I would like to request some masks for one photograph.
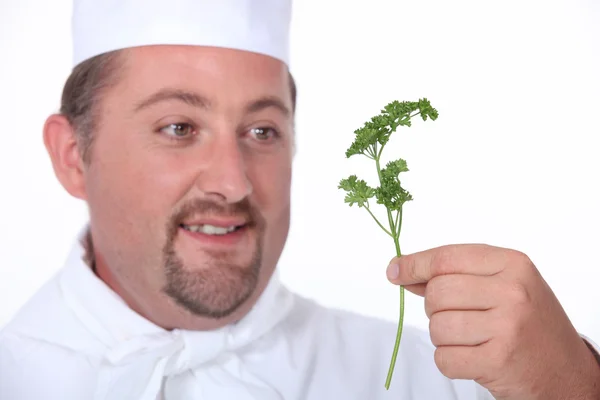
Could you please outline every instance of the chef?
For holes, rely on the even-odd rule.
[[[600,399],[600,367],[594,342],[575,330],[554,295],[527,256],[511,249],[472,244],[445,246],[391,259],[386,278],[424,297],[430,324],[429,333],[405,326],[390,388],[384,388],[396,324],[323,306],[288,290],[279,280],[277,265],[289,231],[296,89],[289,67],[290,0],[75,0],[73,12],[73,70],[64,87],[60,111],[48,117],[43,129],[44,142],[57,178],[68,193],[88,204],[89,222],[80,233],[63,268],[37,292],[0,334],[0,400],[153,400],[214,399],[313,400],[333,399],[466,400]]]

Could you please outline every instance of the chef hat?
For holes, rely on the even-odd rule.
[[[250,51],[274,57],[289,65],[289,27],[291,20],[291,0],[74,0],[72,20],[73,50],[73,66],[87,59],[110,51],[137,46],[166,44],[222,47]]]

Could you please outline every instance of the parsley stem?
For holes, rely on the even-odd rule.
[[[397,229],[395,233],[396,233],[396,237],[399,239],[401,231],[402,221],[403,212],[402,205],[398,211],[397,218],[397,223],[396,225]],[[398,256],[400,256],[400,252],[398,248]]]
[[[378,220],[375,216],[370,210],[368,206],[364,205],[366,209],[373,218],[378,225],[383,229],[385,233],[392,237],[394,237],[392,233],[385,228]]]
[[[401,211],[399,209],[396,214],[395,220],[395,224],[394,226],[396,227],[396,231],[398,231],[400,226],[399,225],[400,222],[399,217]]]
[[[400,313],[396,339],[389,369],[385,385],[386,389],[389,389],[396,361],[403,329],[404,311],[404,287],[400,285]],[[393,232],[392,237],[394,241],[397,256],[401,257],[401,251],[399,241],[399,237],[401,221],[401,208],[396,216],[396,225],[394,222],[391,211],[387,208],[387,214],[391,232]],[[382,182],[382,178],[380,164],[380,156],[383,146],[382,146],[379,153],[375,159],[378,176],[381,184]]]
[[[386,381],[385,386],[388,391],[390,385],[396,361],[400,343],[402,334],[403,327],[404,313],[404,292],[405,290],[403,286],[400,286],[400,312],[396,338],[394,348]],[[393,236],[397,256],[400,257],[401,253],[399,242],[399,234]],[[400,227],[398,225],[398,233]]]
[[[384,145],[381,145],[381,147],[378,153],[377,154],[377,161],[378,161],[383,151],[384,146],[385,148],[385,143]],[[379,168],[378,171],[379,173]]]
[[[396,231],[396,227],[393,220],[391,212],[388,208],[387,210],[388,221],[389,223],[391,232],[395,232]],[[380,164],[380,160],[378,156],[375,160],[376,162],[376,166],[380,183],[381,184],[383,184],[382,179]],[[390,235],[393,237],[396,244],[396,248],[399,253],[399,246],[397,242],[397,238],[393,235]],[[383,145],[382,148],[383,150]]]
[[[390,390],[389,389],[396,361],[402,333],[404,314],[404,294],[405,290],[403,286],[400,286],[400,313],[396,339],[391,361],[385,385],[386,389]]]

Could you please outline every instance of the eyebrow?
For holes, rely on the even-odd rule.
[[[175,100],[183,102],[194,107],[208,109],[210,106],[210,101],[206,98],[196,93],[177,89],[168,89],[163,89],[153,94],[149,97],[136,105],[135,111],[138,112],[157,103],[166,101]]]
[[[274,108],[281,112],[284,117],[288,117],[292,114],[290,110],[280,98],[272,96],[265,96],[251,102],[246,108],[246,113],[255,113],[268,108]]]
[[[139,103],[135,107],[135,111],[138,112],[155,104],[160,102],[176,100],[197,108],[209,109],[212,103],[205,97],[197,93],[179,89],[167,88],[158,91]],[[255,113],[268,108],[275,108],[286,117],[291,116],[291,111],[280,98],[273,96],[264,96],[250,102],[245,108],[245,113]]]

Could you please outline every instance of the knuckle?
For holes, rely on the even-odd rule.
[[[435,303],[430,297],[427,293],[427,287],[429,286],[426,286],[426,293],[424,297],[424,307],[425,313],[428,318],[431,318],[434,313],[436,309],[436,305]]]
[[[433,277],[427,284],[425,290],[424,302],[427,315],[430,316],[435,312],[443,307],[444,299],[448,299],[448,292],[450,288],[452,277],[447,275]]]
[[[503,333],[504,347],[504,354],[509,355],[513,353],[516,345],[522,337],[526,328],[528,317],[527,313],[517,312],[511,312],[510,316],[507,317],[502,327],[504,334]]]
[[[434,360],[437,367],[440,372],[445,376],[453,380],[455,372],[453,366],[452,360],[451,360],[449,352],[444,348],[436,348],[434,355]]]
[[[438,302],[437,298],[438,294],[437,279],[435,278],[428,282],[425,288],[424,304],[426,313],[430,318],[437,308],[437,302]]]
[[[522,265],[528,265],[532,264],[532,262],[529,256],[523,252],[518,250],[512,249],[511,252],[511,257],[514,263],[516,263]]]
[[[438,249],[438,251],[434,254],[433,259],[431,264],[433,269],[434,275],[445,275],[453,273],[454,269],[454,264],[456,257],[456,252],[454,248],[450,246],[445,246]]]
[[[513,322],[507,330],[506,334],[505,339],[506,340],[503,354],[504,356],[500,359],[504,365],[507,363],[509,359],[515,351],[517,342],[523,333],[523,328],[522,330],[523,325]]]
[[[433,345],[437,347],[443,343],[442,338],[443,333],[444,329],[442,327],[440,322],[440,318],[439,314],[433,314],[429,321],[429,327],[430,337]]]
[[[404,264],[403,265],[403,269],[405,270],[406,274],[411,281],[416,281],[420,278],[418,273],[417,270],[417,266],[415,258],[411,256],[405,256],[402,260]]]
[[[507,259],[508,264],[517,270],[519,274],[525,278],[532,278],[536,274],[537,270],[533,262],[530,257],[526,254],[518,250],[508,250],[508,255]]]
[[[531,297],[528,290],[526,286],[521,283],[517,282],[510,285],[507,291],[507,296],[510,300],[513,306],[523,306],[531,303]]]
[[[481,359],[481,364],[476,373],[477,377],[475,380],[479,383],[485,385],[491,382],[497,381],[499,377],[505,376],[507,372],[511,367],[512,349],[509,342],[497,338],[482,345],[482,349],[483,353]]]
[[[507,342],[503,342],[503,345],[496,345],[491,348],[490,355],[490,365],[488,369],[488,375],[493,376],[499,376],[505,371],[511,357],[512,353],[511,345]]]

